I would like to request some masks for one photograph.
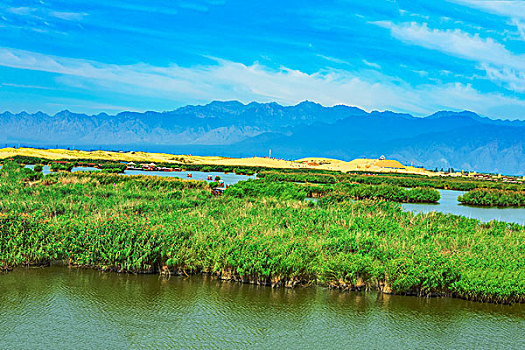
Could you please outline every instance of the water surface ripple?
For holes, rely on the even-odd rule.
[[[223,348],[273,347],[292,348],[355,348],[359,347],[389,349],[498,348],[525,349],[525,307],[521,305],[501,305],[477,303],[451,298],[423,298],[383,295],[375,292],[359,293],[345,293],[318,287],[289,289],[279,289],[219,281],[208,276],[174,277],[168,280],[155,275],[126,275],[54,266],[49,268],[23,269],[0,275],[0,349],[54,349]]]

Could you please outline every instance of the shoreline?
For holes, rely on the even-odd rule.
[[[73,265],[64,260],[55,260],[53,261],[25,264],[0,268],[0,274],[16,273],[17,269],[39,269],[51,267],[58,267],[79,270],[94,270],[104,273],[122,275],[157,275],[164,278],[170,279],[172,277],[209,276],[223,282],[255,285],[274,289],[279,288],[287,288],[291,289],[298,288],[320,287],[338,291],[342,293],[349,292],[375,292],[388,295],[405,296],[423,298],[454,298],[479,303],[486,303],[502,305],[525,304],[525,298],[520,298],[502,301],[478,297],[468,298],[452,292],[441,292],[437,291],[430,293],[422,293],[421,290],[412,290],[401,293],[397,293],[393,292],[389,285],[383,281],[375,281],[375,283],[358,283],[354,285],[345,283],[322,283],[312,280],[311,281],[298,279],[283,280],[279,279],[267,280],[251,279],[244,278],[237,274],[232,274],[229,272],[216,273],[204,270],[202,271],[186,271],[185,269],[175,268],[170,269],[158,268],[150,270],[124,271],[114,267],[78,265]]]

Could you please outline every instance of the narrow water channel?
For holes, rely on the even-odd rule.
[[[461,191],[447,190],[439,190],[441,197],[439,203],[431,204],[403,203],[402,206],[405,210],[417,213],[427,213],[433,211],[449,214],[459,215],[479,220],[485,222],[495,220],[525,225],[525,208],[517,208],[477,207],[461,205],[457,200],[458,196],[465,193]],[[176,177],[184,179],[188,179],[188,173],[192,174],[191,179],[206,181],[210,174],[213,179],[217,176],[221,177],[225,184],[230,185],[249,179],[255,179],[257,175],[238,175],[233,173],[213,172],[201,172],[197,171],[187,172],[183,171],[179,172],[146,171],[134,170],[125,170],[124,175],[145,175],[167,177]],[[80,167],[74,167],[71,172],[80,171],[100,171],[96,168]],[[51,173],[48,166],[43,166],[43,173],[47,174]],[[316,202],[316,199],[306,199]],[[32,164],[26,166],[32,168]]]
[[[405,203],[401,206],[406,210],[416,213],[426,213],[431,211],[435,211],[443,213],[459,215],[480,220],[480,221],[487,222],[495,220],[525,225],[525,208],[508,208],[486,207],[477,207],[461,205],[457,200],[458,196],[465,193],[461,191],[445,190],[437,190],[440,192],[441,198],[438,204],[423,204]]]
[[[374,292],[340,292],[317,287],[282,289],[225,282],[204,276],[161,278],[156,275],[133,275],[110,273],[54,266],[45,268],[17,269],[9,273],[0,274],[0,349],[43,349],[224,348],[356,348],[407,349],[492,348],[525,349],[525,304],[503,305],[478,303],[450,298],[423,298],[385,295]]]
[[[244,181],[250,179],[255,179],[256,175],[239,175],[234,173],[214,172],[188,171],[172,172],[154,171],[132,170],[125,170],[123,175],[142,175],[166,177],[175,177],[190,180],[195,180],[208,181],[208,176],[212,176],[212,180],[218,175],[224,183],[228,185],[234,184],[240,181]],[[92,167],[75,167],[70,171],[74,172],[81,171],[100,171],[100,169]],[[52,173],[49,166],[45,165],[43,168],[42,173],[45,175]],[[27,165],[25,166],[32,169],[35,165]],[[187,176],[191,173],[191,177]]]
[[[249,176],[247,175],[238,175],[234,173],[214,172],[187,171],[173,172],[151,171],[131,170],[127,170],[123,173],[126,175],[145,175],[167,177],[176,177],[184,179],[189,179],[196,180],[207,181],[208,176],[212,176],[212,180],[218,175],[223,182],[229,185],[234,184],[240,181],[244,181],[250,179],[254,179],[257,177],[254,175]],[[192,174],[191,178],[188,178],[188,174]]]

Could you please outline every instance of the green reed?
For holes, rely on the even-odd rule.
[[[303,202],[303,194],[295,198],[289,189],[274,187],[276,183],[260,181],[255,196],[241,184],[230,187],[228,193],[238,186],[244,190],[215,198],[204,182],[155,177],[92,173],[73,174],[61,173],[36,181],[30,180],[19,168],[6,165],[0,172],[0,266],[7,268],[14,266],[46,263],[56,259],[65,261],[73,266],[84,266],[126,272],[213,273],[223,278],[275,285],[294,285],[298,283],[315,283],[345,289],[376,289],[401,294],[431,295],[436,294],[451,295],[474,300],[496,302],[525,302],[525,227],[501,222],[481,223],[472,219],[436,213],[416,215],[402,211],[399,204],[380,200],[348,201],[315,204]],[[284,195],[271,194],[281,189]]]
[[[458,197],[458,201],[463,204],[481,206],[517,207],[525,207],[525,191],[510,191],[506,190],[484,189],[475,189],[464,194]]]

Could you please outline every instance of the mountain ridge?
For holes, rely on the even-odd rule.
[[[342,105],[326,107],[311,101],[304,101],[294,106],[283,106],[275,102],[267,103],[252,102],[247,104],[237,101],[214,101],[204,105],[187,105],[171,111],[123,112],[112,115],[105,113],[90,115],[63,110],[51,116],[40,111],[33,114],[25,112],[14,114],[7,111],[0,114],[0,146],[22,145],[83,148],[114,147],[142,150],[151,150],[155,148],[197,150],[206,153],[222,151],[226,157],[231,154],[247,156],[268,154],[268,149],[272,148],[272,154],[282,158],[299,158],[313,155],[336,156],[348,160],[364,155],[378,157],[383,154],[403,161],[429,167],[466,169],[514,174],[523,174],[525,170],[525,121],[515,121],[490,119],[469,111],[439,111],[427,117],[415,117],[409,114],[390,111],[365,111],[357,107]]]

